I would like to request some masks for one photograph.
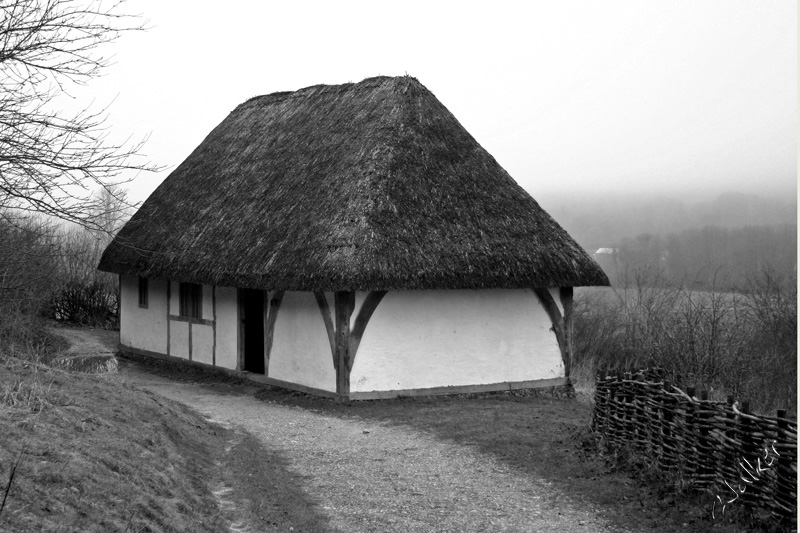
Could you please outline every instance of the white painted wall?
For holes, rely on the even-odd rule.
[[[184,321],[170,320],[170,350],[169,355],[176,357],[188,359],[189,355],[188,343],[189,339],[189,323]]]
[[[230,369],[236,369],[238,356],[237,289],[230,287],[216,287],[216,330],[217,334],[216,355],[216,365]]]
[[[195,323],[191,325],[192,345],[192,360],[210,365],[213,365],[213,354],[214,334],[212,326]]]
[[[274,334],[267,375],[272,378],[329,391],[335,392],[336,381],[331,350],[321,313],[314,296],[311,292],[287,292],[284,295],[274,328]],[[333,303],[329,299],[329,303],[333,311]]]
[[[126,346],[159,353],[166,353],[167,341],[167,281],[150,279],[148,285],[149,296],[147,308],[140,308],[138,304],[138,276],[122,275],[120,282],[120,343]]]
[[[389,292],[378,306],[366,328],[351,373],[350,386],[352,392],[410,389],[522,381],[563,377],[564,373],[560,352],[548,317],[532,290],[458,290]]]

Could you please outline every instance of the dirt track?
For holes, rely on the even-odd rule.
[[[565,493],[550,480],[515,468],[476,447],[461,445],[411,427],[368,419],[328,414],[321,411],[256,399],[257,387],[220,381],[176,381],[133,361],[120,360],[119,371],[104,378],[119,380],[192,407],[210,419],[238,431],[242,439],[253,435],[266,451],[264,461],[282,463],[281,478],[263,479],[248,484],[281,490],[282,483],[307,510],[308,520],[294,531],[388,532],[473,531],[530,531],[565,532],[628,531],[608,523],[599,511]],[[226,487],[215,487],[222,506],[256,509],[261,516],[281,512],[280,505],[264,500],[262,494],[237,495]],[[75,352],[102,352],[114,347],[115,337],[103,331],[67,330]],[[263,531],[264,525],[239,521],[232,531]]]

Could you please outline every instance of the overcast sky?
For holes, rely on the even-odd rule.
[[[114,137],[150,135],[144,151],[152,162],[167,167],[163,173],[138,176],[130,186],[134,200],[142,200],[240,103],[253,96],[321,84],[339,84],[377,75],[412,75],[427,87],[533,197],[569,192],[674,193],[686,198],[726,190],[797,194],[797,9],[795,0],[566,0],[494,2],[402,2],[200,1],[128,0],[126,11],[140,14],[149,21],[149,31],[124,35],[111,48],[116,64],[88,88],[99,106],[112,101],[108,124]]]

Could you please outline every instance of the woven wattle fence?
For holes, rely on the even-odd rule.
[[[714,506],[718,515],[724,512],[723,505],[744,505],[768,510],[778,519],[796,525],[797,499],[797,421],[786,417],[786,411],[779,411],[776,417],[751,414],[745,401],[740,407],[730,396],[727,402],[709,401],[704,391],[695,396],[694,387],[684,391],[664,380],[656,370],[621,376],[598,377],[592,426],[614,450],[626,447],[645,457],[660,470],[676,473],[696,486],[708,488],[715,495]]]

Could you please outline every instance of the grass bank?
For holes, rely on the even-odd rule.
[[[0,462],[0,531],[97,531],[218,532],[226,529],[227,524],[211,494],[210,486],[221,476],[214,459],[223,455],[227,435],[225,430],[204,420],[187,409],[144,392],[104,381],[94,376],[68,373],[39,363],[5,355],[0,358]]]

